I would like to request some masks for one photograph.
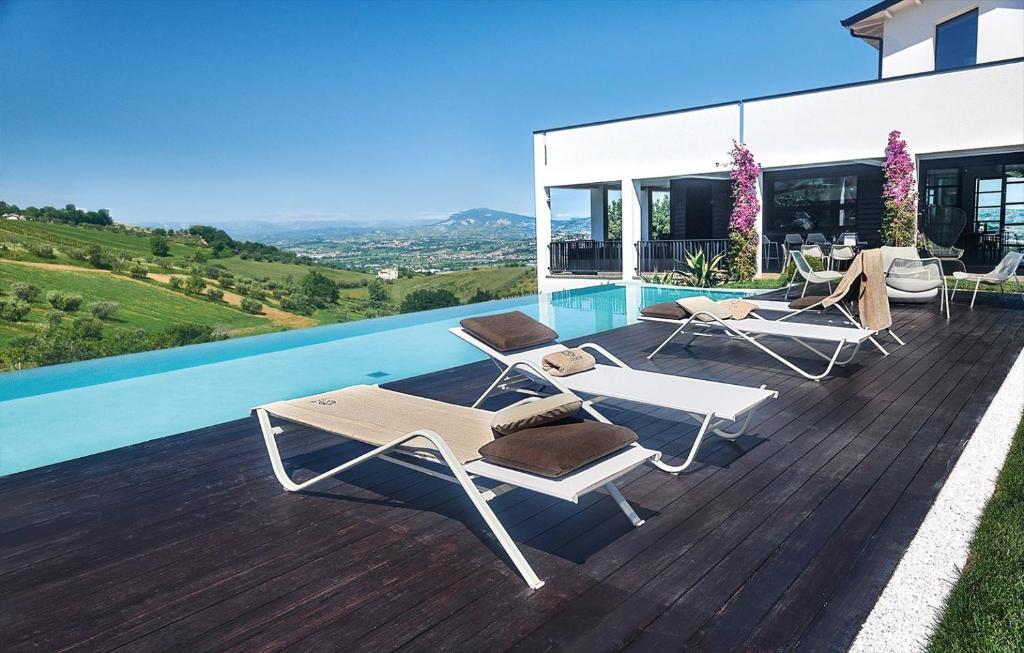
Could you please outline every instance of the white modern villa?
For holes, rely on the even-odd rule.
[[[729,172],[722,168],[734,141],[746,144],[762,167],[760,233],[774,243],[791,234],[824,233],[829,239],[853,231],[863,243],[880,244],[882,165],[888,132],[900,130],[916,160],[921,206],[958,206],[970,219],[960,239],[967,264],[992,265],[1006,250],[1024,247],[1024,0],[886,0],[840,22],[850,35],[879,51],[879,79],[578,125],[539,130],[534,135],[538,278],[542,291],[590,285],[598,279],[634,279],[638,274],[671,268],[673,260],[699,246],[709,254],[724,251],[731,208]],[[559,188],[590,192],[591,232],[588,240],[552,240],[551,219]],[[652,231],[651,210],[656,201],[668,197],[670,204],[669,226]],[[613,198],[621,200],[621,232],[609,229],[608,210]],[[759,271],[770,269],[762,248]]]

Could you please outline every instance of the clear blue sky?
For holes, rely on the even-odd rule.
[[[119,221],[229,221],[303,218],[394,219],[430,217],[481,205],[533,215],[531,131],[543,128],[866,79],[876,75],[876,51],[848,36],[838,21],[870,5],[872,0],[634,3],[362,2],[64,2],[0,0],[0,198],[20,205],[73,204],[92,209],[107,207]]]

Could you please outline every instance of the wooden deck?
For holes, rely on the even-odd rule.
[[[623,492],[648,522],[634,530],[606,494],[594,492],[577,506],[513,490],[491,504],[547,585],[532,593],[503,558],[471,506],[454,485],[379,461],[362,466],[307,494],[287,494],[273,479],[256,423],[244,419],[0,479],[0,649],[57,651],[452,650],[843,650],[849,645],[1024,343],[1024,309],[1017,298],[981,298],[973,312],[959,301],[948,324],[932,306],[895,309],[896,330],[908,343],[884,358],[872,350],[822,383],[804,381],[748,346],[705,337],[689,348],[671,344],[653,363],[643,359],[669,327],[643,323],[590,337],[637,367],[747,385],[766,385],[781,392],[737,443],[709,440],[691,470],[677,477],[644,467],[621,479]],[[643,443],[677,456],[691,442],[695,429],[678,414],[636,405],[612,404],[608,414],[639,432]],[[392,384],[394,389],[469,404],[494,375],[493,365],[474,364]],[[365,448],[314,431],[284,438],[286,456],[301,479]]]

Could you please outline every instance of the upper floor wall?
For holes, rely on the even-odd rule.
[[[638,180],[712,174],[720,177],[734,139],[745,141],[765,169],[882,158],[888,131],[901,130],[915,154],[923,154],[1006,148],[1020,149],[1024,143],[1024,60],[951,71],[862,83],[732,103],[705,108],[543,131],[535,133],[535,175],[538,188],[634,179]]]
[[[896,2],[881,2],[842,22],[851,32],[876,48],[881,44],[880,76],[884,78],[1024,57],[1024,0],[900,0]],[[962,45],[969,50],[971,61],[944,60],[939,48],[958,50]],[[941,30],[946,37],[938,37]]]

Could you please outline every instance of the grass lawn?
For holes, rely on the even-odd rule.
[[[35,241],[52,245],[55,249],[60,250],[64,247],[75,247],[84,248],[94,244],[106,249],[126,252],[135,257],[147,257],[152,255],[148,235],[118,232],[108,229],[93,227],[29,221],[5,221],[0,228],[0,236],[5,231],[22,241]],[[171,241],[170,245],[171,255],[177,257],[189,257],[194,255],[196,248]]]
[[[100,272],[77,272],[41,269],[0,261],[0,290],[6,294],[12,281],[21,281],[39,287],[42,292],[25,321],[17,323],[0,322],[0,346],[4,346],[17,337],[28,334],[46,324],[45,316],[50,307],[45,302],[45,293],[49,290],[62,290],[81,294],[84,298],[83,307],[94,300],[118,301],[120,307],[113,319],[107,321],[108,328],[123,327],[142,328],[149,332],[160,331],[174,324],[186,322],[223,327],[238,335],[246,335],[279,330],[266,319],[247,314],[223,304],[188,296],[160,287],[154,283],[144,284],[122,277]]]
[[[985,509],[970,549],[967,565],[948,598],[946,606],[929,646],[930,653],[1009,652],[1024,651],[1024,420],[1022,418],[1004,466],[998,479],[995,492]]]
[[[483,268],[428,276],[420,276],[399,279],[387,286],[392,302],[400,303],[405,296],[418,289],[437,289],[442,288],[450,290],[464,302],[470,298],[479,289],[491,292],[499,292],[504,295],[533,294],[537,292],[536,269],[531,267],[510,267]]]
[[[272,262],[263,262],[251,260],[245,260],[238,257],[217,259],[210,258],[209,263],[222,265],[237,276],[244,276],[257,279],[268,278],[275,281],[283,281],[290,275],[296,283],[311,270],[315,269],[336,282],[358,282],[363,279],[368,281],[375,277],[367,273],[357,272],[337,269],[326,266],[311,266]]]

